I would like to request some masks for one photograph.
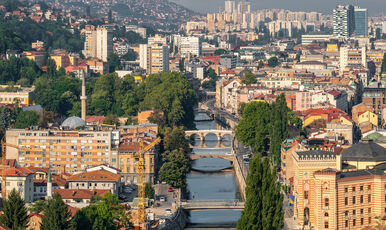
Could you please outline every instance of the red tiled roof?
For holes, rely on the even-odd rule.
[[[71,176],[66,180],[68,181],[119,181],[121,176],[117,174],[115,174],[103,169],[95,171],[87,172],[86,172],[78,174]]]
[[[6,176],[17,177],[27,177],[29,175],[35,173],[27,168],[23,167],[13,167],[11,168],[7,168],[6,171]],[[1,173],[1,169],[0,171]]]
[[[54,194],[58,194],[57,193],[61,195],[62,199],[90,199],[94,196],[98,196],[103,197],[104,195],[105,194],[110,192],[110,190],[97,190],[79,189],[55,189],[54,192]]]
[[[86,123],[93,123],[98,122],[102,123],[105,118],[105,116],[86,116]]]
[[[335,97],[341,94],[342,93],[336,90],[333,90],[326,92],[334,96]]]
[[[231,69],[227,69],[223,71],[219,74],[235,74],[235,71]]]
[[[140,147],[139,143],[137,142],[130,142],[128,143],[124,143],[120,144],[119,149],[121,151],[139,151]]]

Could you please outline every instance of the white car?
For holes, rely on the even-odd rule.
[[[248,159],[249,161],[249,157],[250,158],[248,154],[244,154],[246,155],[243,155],[243,159],[245,160]]]
[[[166,197],[162,196],[161,195],[160,200],[161,202],[165,202],[166,201]]]
[[[167,208],[166,210],[165,208],[165,212],[168,216],[169,215],[172,213],[171,209]]]

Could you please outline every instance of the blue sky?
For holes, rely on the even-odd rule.
[[[297,11],[312,11],[312,10],[320,12],[327,13],[331,12],[334,7],[338,4],[349,4],[357,5],[363,8],[367,8],[369,10],[370,16],[375,15],[379,15],[383,14],[386,15],[386,0],[250,0],[251,4],[254,9],[263,9],[274,8],[287,9]],[[203,13],[212,12],[217,12],[220,6],[224,10],[224,0],[170,0],[170,1],[178,3],[182,5],[195,11]]]

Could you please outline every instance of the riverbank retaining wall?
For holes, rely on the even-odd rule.
[[[178,208],[178,209],[170,219],[166,219],[165,223],[164,223],[159,226],[158,226],[157,230],[184,230],[185,227],[187,223],[188,218],[186,215],[186,214],[182,208]]]
[[[235,174],[236,179],[239,186],[238,186],[244,201],[246,199],[246,195],[245,191],[246,187],[246,177],[242,172],[241,166],[242,162],[240,162],[238,158],[234,152],[233,148],[232,151],[233,155],[234,153],[234,159],[233,163]]]

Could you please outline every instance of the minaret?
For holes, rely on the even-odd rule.
[[[82,81],[82,93],[80,98],[81,100],[81,120],[82,118],[85,122],[86,120],[86,104],[87,98],[86,93],[85,76],[83,76]]]
[[[51,172],[51,168],[49,167],[47,182],[47,198],[52,198],[52,181]]]

